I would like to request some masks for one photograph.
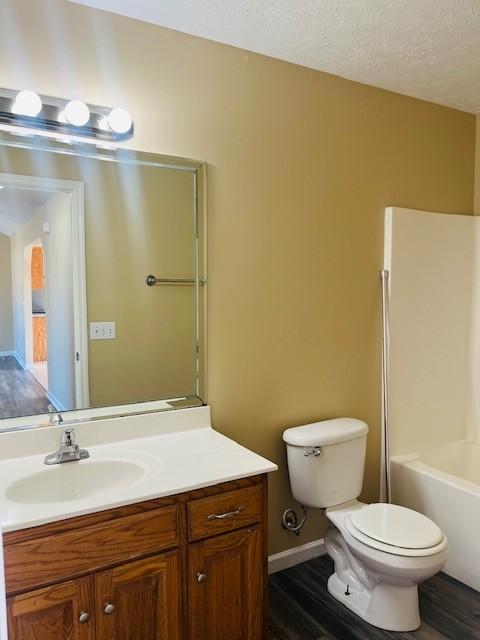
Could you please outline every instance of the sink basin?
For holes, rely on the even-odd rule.
[[[41,504],[70,501],[89,497],[97,493],[107,490],[119,488],[141,479],[145,472],[144,467],[133,462],[118,460],[99,460],[91,461],[70,462],[47,468],[16,481],[8,487],[5,494],[7,499],[13,502],[25,504]]]

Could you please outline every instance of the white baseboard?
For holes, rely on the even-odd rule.
[[[269,575],[296,565],[322,555],[326,554],[325,542],[323,538],[287,550],[268,557],[268,569]]]
[[[62,404],[50,391],[46,391],[47,397],[51,404],[55,406],[56,410],[59,412],[66,411],[66,409]]]
[[[22,369],[25,369],[24,362],[16,351],[0,351],[0,356],[7,357],[7,356],[11,356],[15,358]]]

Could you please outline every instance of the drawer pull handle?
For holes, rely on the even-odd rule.
[[[107,603],[104,608],[104,613],[107,615],[111,615],[113,614],[115,610],[115,606],[111,603]]]
[[[82,624],[87,623],[90,619],[90,613],[86,611],[81,611],[79,615],[78,621]]]
[[[197,582],[199,583],[203,583],[207,581],[207,574],[205,573],[197,573]]]
[[[210,521],[228,519],[228,518],[232,518],[238,515],[247,508],[244,506],[239,506],[238,508],[232,511],[220,514],[210,514],[207,519]]]

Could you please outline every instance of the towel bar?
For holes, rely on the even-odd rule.
[[[145,282],[150,287],[154,286],[158,284],[163,285],[195,285],[195,279],[179,278],[158,278],[151,274],[146,277]],[[198,285],[202,286],[205,284],[205,280],[200,280]]]

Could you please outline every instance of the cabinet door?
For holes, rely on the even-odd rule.
[[[251,527],[242,530],[212,538],[190,545],[189,550],[188,580],[189,586],[189,640],[264,640],[264,574],[262,532],[261,527]]]
[[[181,640],[181,612],[182,606],[180,553],[175,551],[143,560],[132,562],[95,575],[95,589],[97,640]]]
[[[93,583],[91,578],[83,578],[19,595],[8,599],[8,620],[9,640],[94,640],[93,602]]]

